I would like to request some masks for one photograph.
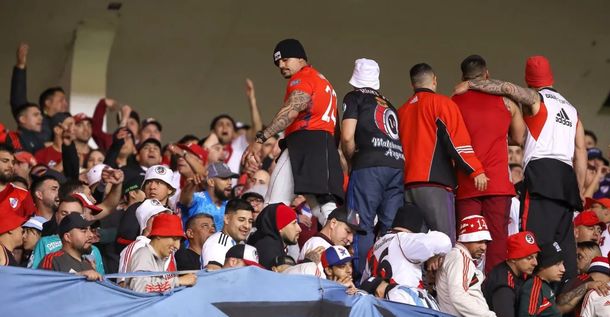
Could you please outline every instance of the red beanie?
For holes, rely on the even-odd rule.
[[[276,226],[278,230],[278,231],[282,229],[295,220],[296,220],[297,216],[295,211],[291,208],[282,203],[279,203],[276,209]]]
[[[549,86],[553,85],[553,74],[548,59],[543,56],[532,56],[527,59],[525,73],[525,80],[528,86],[536,88]]]
[[[535,253],[540,252],[540,250],[537,244],[533,233],[527,231],[523,231],[509,236],[507,240],[507,259],[518,259],[526,257]]]

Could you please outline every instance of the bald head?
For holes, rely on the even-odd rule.
[[[413,88],[417,89],[418,88],[427,88],[436,91],[436,77],[433,70],[431,66],[425,63],[420,63],[413,66],[410,70],[410,77]]]

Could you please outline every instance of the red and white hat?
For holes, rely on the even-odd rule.
[[[79,200],[83,206],[90,209],[94,215],[100,213],[103,209],[97,206],[83,193],[74,193],[70,196]]]
[[[599,272],[608,275],[610,275],[610,265],[608,259],[609,258],[598,256],[600,257],[594,257],[592,260],[587,273]]]
[[[528,231],[524,231],[509,236],[507,240],[507,259],[518,259],[523,258],[541,251],[539,248],[535,239],[535,235]]]
[[[174,190],[176,189],[173,184],[173,171],[167,167],[162,165],[155,165],[150,167],[149,167],[145,175],[145,177],[141,187],[143,188],[145,183],[149,180],[160,180],[164,182],[171,188]]]
[[[484,217],[479,215],[474,215],[463,218],[460,223],[457,241],[462,242],[492,241],[491,236],[489,231]]]

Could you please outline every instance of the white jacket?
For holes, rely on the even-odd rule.
[[[438,273],[436,286],[437,290],[437,298],[441,311],[458,316],[480,316],[484,317],[497,316],[494,312],[489,309],[481,289],[481,285],[485,277],[481,271],[476,269],[474,262],[469,252],[459,241],[454,248],[446,255],[442,267]]]

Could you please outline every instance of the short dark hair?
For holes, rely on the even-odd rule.
[[[252,212],[254,212],[254,210],[252,206],[245,200],[237,198],[228,201],[225,210],[225,214],[232,213],[236,213],[238,209],[239,210],[248,210]]]
[[[5,144],[0,144],[0,152],[7,152],[13,155],[14,155],[15,152],[13,147],[9,145]]]
[[[584,132],[585,136],[588,136],[592,138],[597,145],[598,139],[596,135],[593,131],[589,130],[585,130]]]
[[[185,225],[185,230],[193,227],[196,220],[202,218],[207,218],[212,220],[213,222],[214,220],[214,219],[212,215],[205,213],[200,213],[194,215],[189,218],[188,219]]]
[[[58,87],[52,87],[45,90],[40,94],[39,101],[40,108],[44,109],[46,100],[50,99],[51,98],[58,92],[64,93],[65,95],[65,92],[62,87],[56,86]]]
[[[17,119],[20,117],[25,114],[26,110],[27,110],[34,107],[36,108],[40,108],[37,104],[28,102],[18,107],[15,113],[15,118]]]
[[[420,63],[415,65],[410,69],[410,78],[413,85],[420,84],[424,82],[426,78],[425,79],[425,75],[431,74],[435,74],[431,66],[426,63]]]
[[[60,186],[58,194],[60,201],[63,201],[71,197],[71,194],[77,191],[82,187],[86,187],[88,185],[87,184],[79,180],[70,179]]]
[[[86,168],[86,166],[87,162],[92,154],[92,153],[97,152],[99,152],[106,157],[106,154],[102,148],[98,148],[96,149],[92,149],[86,154],[84,159],[83,162],[82,167],[85,168]]]
[[[580,249],[584,250],[597,251],[601,254],[601,250],[599,246],[596,242],[592,241],[585,241],[581,242],[578,242],[577,244],[577,248]]]
[[[235,120],[229,115],[227,114],[221,114],[212,119],[210,126],[210,130],[213,130],[216,124],[219,120],[224,118],[230,120],[232,123],[234,130],[236,126]]]
[[[483,76],[487,68],[485,59],[479,55],[470,55],[463,60],[460,66],[462,72],[462,76],[464,80],[469,80],[474,79],[478,77]]]
[[[192,134],[188,134],[186,135],[185,135],[176,143],[181,144],[185,144],[185,143],[193,141],[198,142],[200,141],[199,138]]]
[[[49,175],[42,175],[44,176],[34,178],[32,183],[30,187],[30,193],[32,194],[32,198],[35,199],[36,199],[35,193],[42,185],[46,180],[53,180],[57,181],[55,178]]]
[[[22,177],[17,175],[13,175],[12,180],[11,178],[11,182],[19,182],[27,185],[28,183],[26,179]]]

